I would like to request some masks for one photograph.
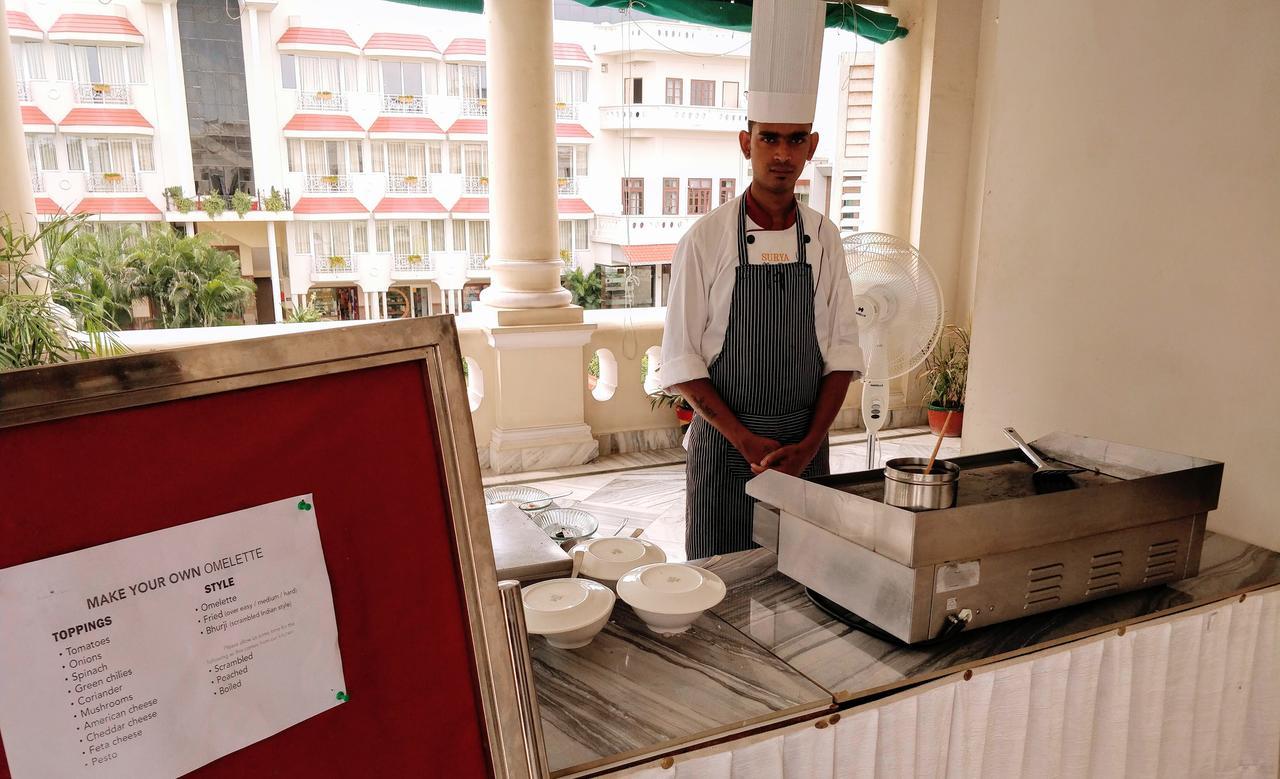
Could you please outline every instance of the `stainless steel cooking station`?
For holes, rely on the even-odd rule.
[[[747,492],[759,500],[755,520],[756,541],[778,553],[778,571],[902,641],[914,643],[1102,597],[1196,576],[1208,512],[1216,508],[1224,465],[1218,462],[1057,432],[1033,441],[1033,446],[1050,460],[1087,469],[1072,477],[1076,489],[1037,494],[1031,476],[1035,469],[1017,448],[950,459],[961,471],[955,507],[915,512],[885,504],[882,469],[803,480],[770,470],[748,483]]]

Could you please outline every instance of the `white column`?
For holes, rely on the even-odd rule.
[[[7,215],[15,227],[32,234],[37,228],[35,216],[35,204],[31,181],[31,175],[25,150],[25,140],[16,88],[16,76],[11,57],[11,44],[4,12],[4,0],[0,0],[0,214]],[[32,260],[37,263],[44,263],[39,248]]]
[[[408,309],[410,318],[414,318],[418,316],[416,309],[416,303],[415,299],[416,289],[412,284],[408,288]]]
[[[275,222],[266,222],[267,232],[268,252],[270,267],[270,278],[273,309],[276,323],[284,322],[281,298],[281,288],[279,270],[278,252]]]
[[[378,292],[377,295],[380,307],[380,318],[385,320],[390,318],[389,315],[389,311],[388,292]]]
[[[492,284],[481,294],[484,303],[495,308],[532,309],[569,307],[573,296],[559,284],[563,265],[558,255],[557,199],[555,173],[554,74],[553,61],[552,0],[487,0],[484,6],[489,28],[488,52],[490,195],[492,228],[491,261]]]
[[[653,289],[653,295],[654,307],[659,307],[663,306],[662,293],[663,266],[656,262],[653,267],[654,268]]]

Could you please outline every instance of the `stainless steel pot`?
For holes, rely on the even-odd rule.
[[[893,458],[886,462],[884,469],[884,503],[898,507],[913,510],[924,510],[949,508],[955,505],[960,471],[958,466],[948,461],[936,460],[930,473],[924,473],[929,460],[923,458]]]

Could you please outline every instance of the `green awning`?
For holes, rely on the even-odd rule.
[[[632,8],[654,16],[715,27],[749,32],[751,27],[751,0],[651,0],[575,0],[580,4],[592,7]],[[846,30],[878,43],[884,43],[907,35],[907,29],[898,25],[898,19],[891,15],[844,3],[836,3],[828,7],[826,27]],[[484,0],[393,0],[399,2],[426,7],[474,13],[483,13]]]

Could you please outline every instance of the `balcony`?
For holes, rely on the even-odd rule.
[[[312,274],[316,277],[328,278],[356,274],[357,264],[353,256],[336,254],[326,256],[312,255]]]
[[[579,194],[579,185],[577,177],[566,178],[562,177],[557,179],[557,186],[558,194],[562,196],[573,195]]]
[[[639,244],[677,243],[693,223],[700,217],[696,216],[622,216],[597,214],[594,219],[594,228],[593,239],[599,242],[621,245]]]
[[[689,55],[705,55],[727,58],[746,59],[749,54],[749,35],[744,32],[657,20],[638,20],[630,22],[601,25],[603,34],[596,48],[596,56],[625,55],[646,52],[666,54],[674,49]]]
[[[604,130],[656,131],[661,130],[674,130],[720,132],[736,132],[746,129],[746,108],[725,108],[701,106],[671,105],[625,105],[600,108],[601,126]]]
[[[76,83],[73,90],[75,102],[79,104],[120,105],[126,105],[131,103],[131,91],[129,85],[100,83]]]
[[[461,102],[461,116],[464,118],[485,118],[488,116],[487,103],[487,98],[482,98],[464,97]]]
[[[555,117],[557,121],[578,121],[580,118],[580,104],[572,103],[557,102],[555,105]]]
[[[137,173],[99,172],[87,172],[85,176],[85,184],[87,192],[96,193],[135,193],[141,191],[140,181]]]
[[[468,270],[483,271],[488,271],[486,264],[488,255],[479,253],[468,253],[467,258],[467,266]]]
[[[17,98],[19,102],[28,102],[32,100],[31,93],[31,89],[29,83],[20,80],[16,82]]]
[[[44,192],[44,182],[42,173],[39,171],[33,171],[31,174],[31,181],[32,191],[37,193]]]
[[[304,191],[308,193],[350,193],[352,189],[351,177],[346,174],[313,174],[307,173],[305,177]]]
[[[463,194],[470,195],[487,195],[489,192],[489,180],[487,176],[466,176],[463,180]]]
[[[432,273],[435,269],[435,264],[430,253],[424,252],[420,254],[404,254],[396,253],[393,257],[392,272],[399,277],[410,277]]]
[[[431,176],[427,175],[395,174],[388,174],[388,181],[386,189],[387,193],[404,194],[408,193],[417,194],[430,194],[432,190]]]
[[[382,112],[396,114],[426,114],[428,110],[428,100],[426,96],[416,95],[400,95],[384,94],[382,101]]]
[[[325,91],[308,92],[298,91],[297,96],[297,109],[301,111],[319,111],[344,112],[348,110],[348,99],[346,95]]]

